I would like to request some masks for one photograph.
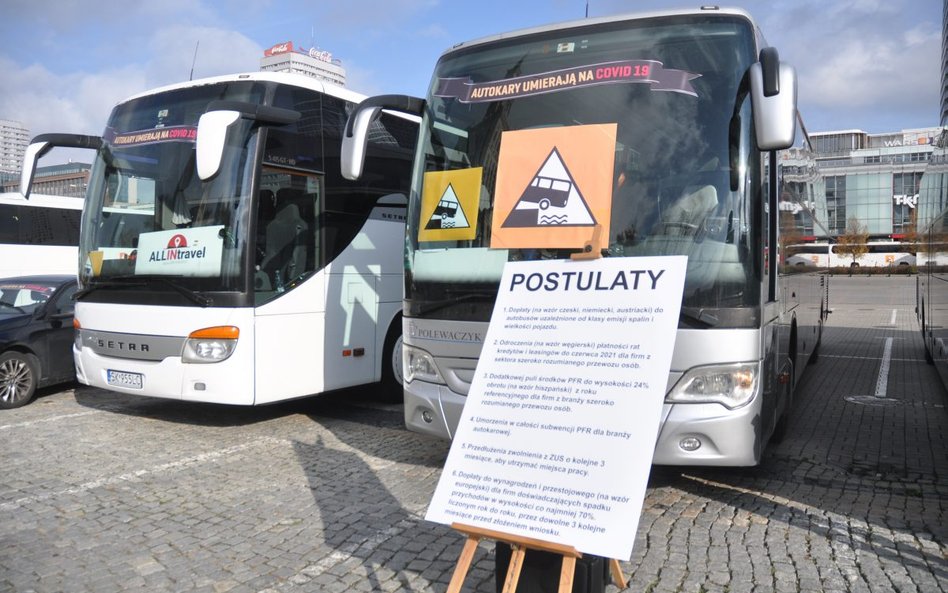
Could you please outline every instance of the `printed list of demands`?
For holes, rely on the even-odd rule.
[[[648,343],[638,339],[561,339],[561,326],[581,322],[587,335],[607,336],[613,332],[597,330],[600,325],[627,327],[651,324],[664,309],[651,306],[602,307],[504,306],[501,337],[484,348],[493,362],[480,378],[483,385],[480,412],[468,417],[473,437],[460,445],[467,470],[456,470],[446,512],[460,522],[488,523],[498,528],[518,528],[539,535],[560,536],[562,528],[598,534],[606,531],[601,524],[616,504],[628,504],[629,497],[582,484],[599,485],[609,480],[592,479],[595,472],[626,471],[607,459],[608,455],[576,454],[574,437],[593,437],[601,449],[612,443],[622,448],[633,436],[630,431],[610,428],[608,421],[629,397],[649,389],[649,373],[645,372],[652,357]],[[538,473],[552,479],[531,480],[519,477]],[[623,331],[625,337],[643,332]],[[546,442],[542,447],[523,445]],[[550,440],[550,434],[565,437]],[[565,476],[571,485],[562,484]]]
[[[637,324],[651,324],[663,308],[649,306],[613,307],[552,307],[510,306],[503,309],[505,337],[494,341],[492,371],[484,374],[486,380],[482,405],[488,408],[501,408],[571,413],[574,406],[598,406],[606,410],[615,405],[614,398],[601,395],[600,391],[620,390],[624,393],[649,389],[648,379],[609,379],[607,373],[582,371],[620,370],[623,377],[635,376],[634,371],[644,368],[652,358],[648,345],[636,340],[558,339],[560,323],[583,323],[587,328],[600,324],[617,324],[627,327]],[[504,427],[482,428],[482,432],[502,433]],[[570,426],[568,432],[583,431],[586,427]],[[563,376],[562,368],[568,368],[576,374]],[[527,374],[522,372],[526,367],[539,372]],[[604,332],[589,331],[586,335],[604,335]],[[525,422],[525,427],[536,428],[535,423]],[[486,418],[478,424],[495,424]],[[505,367],[516,370],[505,372]],[[499,424],[510,424],[500,419]]]

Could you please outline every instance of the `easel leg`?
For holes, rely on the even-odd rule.
[[[470,535],[466,540],[448,588],[446,593],[460,593],[465,578],[470,566],[478,545],[479,538]]]
[[[573,588],[574,576],[576,561],[576,557],[564,555],[562,561],[558,592],[561,593],[571,593]]]
[[[515,593],[518,585],[525,555],[525,548],[518,545],[511,545],[512,552],[502,593]]]
[[[620,590],[627,588],[628,584],[622,571],[619,561],[616,559],[609,559],[609,566],[613,581]]]

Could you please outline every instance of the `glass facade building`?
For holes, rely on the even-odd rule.
[[[847,221],[854,217],[873,236],[880,238],[902,235],[916,231],[919,184],[934,147],[944,128],[935,127],[880,134],[870,134],[857,130],[834,131],[810,134],[822,181],[823,193],[815,197],[813,203],[817,218],[824,226],[815,225],[812,235],[819,237],[835,237],[846,232]],[[806,229],[798,227],[797,231],[804,234]]]

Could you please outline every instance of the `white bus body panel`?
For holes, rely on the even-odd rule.
[[[42,274],[60,274],[77,275],[78,249],[74,246],[48,246],[0,244],[0,278]]]

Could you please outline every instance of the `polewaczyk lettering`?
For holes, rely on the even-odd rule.
[[[540,290],[551,291],[561,290],[566,291],[574,290],[581,291],[595,290],[599,291],[614,290],[640,290],[640,281],[643,288],[656,290],[658,282],[666,270],[662,269],[657,271],[649,270],[620,270],[611,277],[604,277],[603,271],[592,271],[588,272],[580,271],[537,273],[526,274],[516,273],[512,275],[509,291],[524,289],[531,292],[535,292]]]

